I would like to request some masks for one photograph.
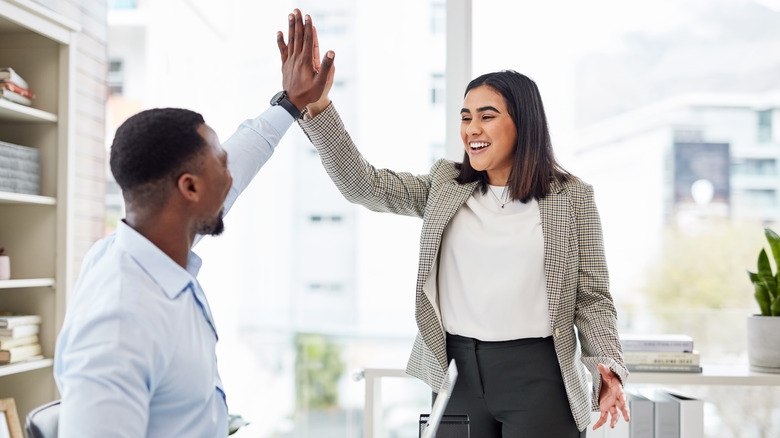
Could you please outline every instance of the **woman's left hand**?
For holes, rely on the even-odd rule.
[[[593,428],[593,431],[605,424],[610,413],[611,414],[610,427],[614,428],[620,416],[619,409],[627,423],[630,419],[629,408],[621,382],[618,376],[603,364],[599,364],[598,369],[601,375],[601,389],[599,395],[600,416]]]

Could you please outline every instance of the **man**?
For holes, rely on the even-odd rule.
[[[59,428],[59,437],[227,437],[227,407],[215,357],[217,333],[206,297],[196,278],[202,260],[190,250],[200,235],[222,233],[222,217],[273,152],[276,145],[305,105],[320,98],[333,63],[332,51],[319,63],[316,36],[309,16],[304,21],[298,9],[290,17],[288,45],[278,36],[282,57],[284,91],[272,100],[272,106],[256,119],[245,121],[222,148],[214,132],[197,113],[182,109],[152,109],[129,118],[117,131],[110,153],[111,170],[123,193],[127,214],[115,233],[96,243],[86,255],[56,346],[54,372],[62,398]]]

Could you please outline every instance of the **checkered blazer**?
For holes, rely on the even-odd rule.
[[[601,226],[591,187],[577,178],[564,184],[554,183],[550,194],[539,201],[544,240],[545,273],[549,312],[555,348],[573,415],[580,431],[590,423],[590,410],[598,410],[598,393],[601,381],[596,364],[603,363],[626,382],[628,372],[624,365],[616,325],[616,311],[608,289],[608,275],[603,246]],[[300,125],[318,151],[325,169],[343,195],[351,202],[365,206],[371,210],[419,217],[423,219],[416,293],[416,321],[419,329],[407,367],[407,373],[423,380],[435,390],[439,388],[447,368],[446,340],[437,303],[436,277],[439,250],[444,229],[458,209],[471,195],[478,183],[460,184],[454,180],[458,173],[453,162],[443,159],[436,162],[428,175],[415,175],[374,168],[360,155],[332,104],[323,113],[312,119],[300,121]],[[593,387],[589,387],[586,369],[593,375]]]

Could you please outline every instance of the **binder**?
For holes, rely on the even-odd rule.
[[[641,394],[627,390],[626,395],[628,399],[631,416],[631,420],[629,424],[629,433],[631,438],[655,438],[654,419],[654,402]]]
[[[680,438],[704,438],[704,421],[703,406],[704,404],[702,400],[689,397],[680,394],[666,391],[666,394],[678,404],[680,416]]]
[[[679,403],[665,392],[656,390],[652,394],[649,398],[653,401],[654,407],[654,436],[657,438],[680,438],[680,407]]]

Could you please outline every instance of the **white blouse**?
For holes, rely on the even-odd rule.
[[[438,298],[445,330],[449,333],[489,341],[498,341],[551,336],[544,272],[544,242],[538,202],[534,199],[524,204],[518,201],[510,201],[505,187],[491,186],[485,195],[478,188],[456,213],[444,231],[438,268]]]

